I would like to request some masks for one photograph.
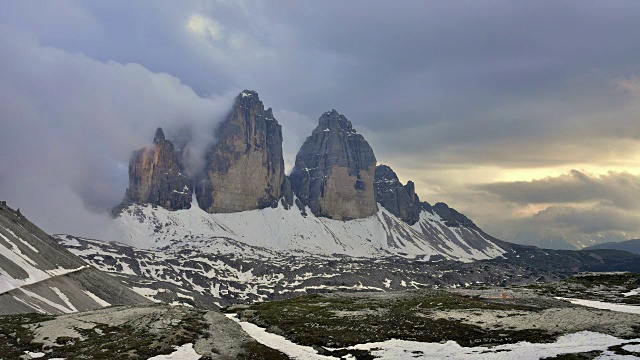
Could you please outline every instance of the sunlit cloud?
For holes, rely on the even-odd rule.
[[[223,38],[223,30],[224,28],[221,24],[214,20],[205,16],[198,14],[193,14],[187,21],[186,25],[186,29],[190,32],[194,34],[202,37],[209,41],[214,42]]]

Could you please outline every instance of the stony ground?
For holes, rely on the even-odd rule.
[[[543,283],[535,283],[522,286],[513,287],[519,292],[525,291],[529,289],[535,293],[541,295],[554,297],[575,298],[625,304],[640,305],[640,273],[618,272],[620,273],[588,273],[577,275],[559,282]]]
[[[185,344],[192,344],[197,353],[203,355],[201,359],[288,359],[283,354],[259,344],[242,331],[238,325],[218,312],[196,310],[180,306],[174,307],[162,305],[131,307],[130,306],[112,307],[94,311],[56,316],[29,314],[0,317],[0,359],[31,359],[29,353],[41,359],[63,358],[70,359],[146,359],[153,356],[173,353],[176,347]]]
[[[640,339],[640,315],[583,307],[555,298],[561,297],[589,299],[635,305],[640,274],[613,273],[609,274],[586,274],[558,282],[507,287],[471,287],[447,290],[423,289],[408,291],[337,293],[308,295],[286,300],[233,306],[222,310],[302,345],[314,347],[319,354],[340,358],[373,359],[372,350],[355,350],[354,345],[387,341],[391,339],[436,343],[452,340],[465,347],[502,345],[526,341],[534,343],[555,342],[559,336],[587,330],[626,339]],[[0,359],[30,359],[29,353],[43,355],[41,359],[146,359],[152,356],[172,353],[178,345],[191,344],[202,360],[217,359],[288,359],[286,355],[258,343],[222,312],[159,304],[157,305],[109,307],[100,310],[57,316],[30,314],[0,317]],[[591,359],[602,355],[602,350],[588,353],[559,355],[557,359]],[[612,346],[608,351],[621,355],[640,356],[621,346]]]
[[[298,344],[315,347],[321,355],[344,356],[347,352],[358,359],[374,359],[368,351],[342,350],[331,350],[338,348],[346,348],[357,344],[379,342],[394,339],[436,343],[453,340],[464,346],[492,346],[522,341],[535,342],[552,342],[562,335],[583,331],[592,331],[627,339],[640,338],[640,315],[594,309],[575,305],[542,293],[536,288],[519,287],[515,288],[473,288],[450,290],[420,290],[379,294],[367,293],[338,293],[306,296],[288,300],[257,304],[247,307],[232,307],[224,310],[237,313],[241,320],[249,321],[270,331],[281,335]],[[606,275],[598,280],[589,278],[587,287],[601,288],[621,282],[628,285],[618,288],[621,294],[629,291],[629,287],[635,286],[635,274],[626,274],[622,280],[619,275]],[[579,278],[544,286],[546,290],[554,288],[566,295],[578,296],[579,292],[570,293],[565,290],[578,284],[584,286],[585,279]],[[595,358],[599,353],[595,352],[591,354],[573,354],[560,358]],[[640,354],[632,354],[619,349],[619,354],[640,356]]]

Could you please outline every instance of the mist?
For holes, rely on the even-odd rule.
[[[101,62],[80,54],[72,54],[59,49],[41,46],[35,38],[10,28],[2,28],[0,32],[0,79],[2,130],[0,134],[0,163],[3,167],[0,177],[0,193],[10,206],[21,207],[28,218],[51,233],[70,233],[88,237],[118,240],[119,235],[111,226],[108,210],[121,202],[128,184],[128,162],[131,151],[151,145],[156,127],[167,128],[167,139],[178,135],[178,129],[189,129],[191,133],[188,172],[194,172],[202,169],[205,147],[213,141],[214,129],[230,109],[234,96],[201,97],[170,74],[153,72],[138,64],[123,64],[111,61]]]

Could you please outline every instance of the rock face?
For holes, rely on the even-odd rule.
[[[376,159],[372,149],[362,135],[357,134],[350,121],[344,116],[339,114],[335,109],[323,114],[319,120],[319,124],[305,141],[296,157],[295,166],[290,176],[291,184],[293,191],[305,206],[306,204],[316,216],[323,216],[335,219],[346,220],[362,218],[375,214],[377,210],[374,187],[374,178]]]
[[[375,170],[375,182],[374,180],[376,198],[377,202],[390,212],[405,222],[411,225],[415,224],[419,219],[421,209],[422,209],[418,195],[415,192],[415,187],[413,182],[409,180],[405,186],[400,182],[395,172],[388,165],[378,165]]]
[[[186,176],[182,174],[181,168],[172,142],[166,139],[161,128],[157,128],[154,138],[154,146],[143,148],[132,153],[129,165],[129,187],[126,192],[125,197],[121,205],[114,209],[115,212],[129,204],[138,203],[157,205],[170,210],[188,209],[191,205],[192,191]]]
[[[210,148],[207,154],[206,175],[197,181],[196,196],[200,207],[211,213],[229,213],[263,208],[276,205],[280,198],[285,180],[284,163],[282,152],[282,132],[281,127],[273,116],[271,108],[265,110],[255,91],[244,90],[236,99],[232,109],[227,118],[216,131],[217,143]]]
[[[446,225],[454,227],[459,226],[466,227],[477,228],[474,222],[461,213],[454,209],[449,207],[447,204],[440,202],[432,206],[426,202],[421,203],[422,208],[430,212],[434,212],[440,216],[444,220]]]

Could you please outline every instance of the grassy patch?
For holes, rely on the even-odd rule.
[[[573,284],[579,284],[586,287],[605,286],[620,286],[631,290],[640,287],[640,274],[634,273],[622,273],[620,274],[600,274],[581,276],[576,276],[565,280],[562,282]]]
[[[38,314],[19,314],[21,315],[0,316],[0,354],[3,358],[10,359],[16,359],[23,355],[25,351],[30,351],[35,352],[41,349],[42,344],[32,344],[34,337],[32,332],[27,325],[41,322],[49,320],[53,318],[53,316]]]
[[[447,319],[434,319],[429,316],[432,311],[460,309],[533,310],[528,307],[484,301],[480,299],[462,296],[441,291],[421,291],[409,295],[386,298],[373,296],[369,297],[326,295],[312,295],[281,301],[257,304],[239,312],[241,317],[267,329],[272,332],[280,334],[297,343],[309,346],[346,347],[361,343],[384,341],[393,338],[413,341],[434,342],[453,340],[464,346],[474,346],[484,344],[493,344],[514,343],[520,341],[542,342],[554,340],[555,336],[540,330],[513,331],[509,330],[487,330],[477,326]]]
[[[243,344],[243,352],[238,357],[239,360],[262,360],[266,359],[281,360],[289,360],[290,358],[286,355],[278,350],[272,349],[266,346],[255,341],[251,341]]]

